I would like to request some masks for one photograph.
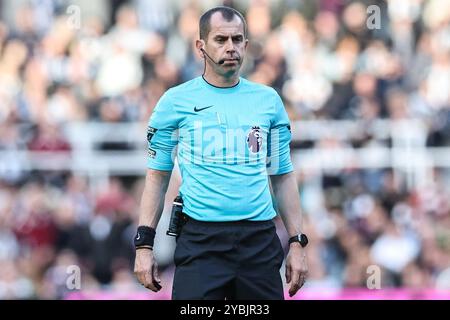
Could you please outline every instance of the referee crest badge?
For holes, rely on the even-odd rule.
[[[148,156],[153,159],[156,157],[156,151],[150,148],[148,150]]]
[[[247,140],[246,138],[247,145],[249,149],[252,153],[257,153],[261,150],[262,144],[262,135],[260,131],[260,127],[258,126],[253,126],[250,131],[247,135]]]
[[[148,127],[147,134],[147,141],[150,143],[153,136],[156,132],[158,129],[152,127]]]

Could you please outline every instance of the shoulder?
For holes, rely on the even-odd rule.
[[[276,90],[269,86],[251,81],[247,79],[241,78],[242,84],[242,86],[244,89],[252,91],[254,93],[273,99],[280,99],[279,95]]]
[[[182,97],[189,93],[193,91],[198,90],[199,86],[199,82],[198,77],[180,84],[176,86],[170,88],[165,92],[164,96],[167,98],[171,99],[175,99],[178,97]]]
[[[179,101],[193,93],[197,90],[198,86],[198,78],[193,79],[185,82],[170,88],[165,91],[163,95],[159,99],[157,109],[172,110],[177,111],[177,106]]]

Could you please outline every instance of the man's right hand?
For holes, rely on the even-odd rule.
[[[136,249],[136,254],[134,272],[139,282],[145,287],[155,292],[159,291],[161,288],[161,281],[158,275],[158,267],[153,255],[153,251],[149,249]]]

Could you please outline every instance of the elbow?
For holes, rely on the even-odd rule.
[[[152,169],[148,168],[150,169],[147,169],[147,177],[166,177],[171,175],[171,171],[160,170]]]
[[[170,179],[172,171],[166,171],[151,169],[147,169],[146,178],[146,184],[147,186],[152,185],[157,185],[161,186],[165,189],[167,189]]]

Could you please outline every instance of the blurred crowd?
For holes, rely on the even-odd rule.
[[[307,0],[190,1],[160,0],[3,0],[0,4],[0,268],[0,298],[63,298],[68,291],[68,265],[81,267],[82,290],[93,289],[126,292],[142,291],[133,276],[134,250],[132,245],[143,182],[142,177],[110,177],[100,185],[92,185],[88,178],[69,171],[43,171],[22,167],[20,159],[22,150],[70,154],[74,150],[64,130],[66,124],[74,122],[146,123],[158,99],[168,88],[201,75],[205,63],[194,51],[194,41],[198,36],[198,19],[206,9],[219,4],[231,5],[245,14],[248,24],[250,42],[243,70],[243,77],[274,87],[282,97],[291,120],[352,120],[370,123],[378,119],[420,119],[426,126],[425,145],[429,147],[450,147],[450,15],[448,0],[389,0],[385,1]],[[450,206],[449,169],[436,167],[426,185],[411,189],[392,169],[349,170],[329,171],[319,176],[298,171],[298,179],[305,216],[305,232],[310,235],[309,260],[310,276],[305,288],[330,288],[367,287],[368,266],[380,267],[382,288],[450,289]],[[168,287],[173,269],[171,258],[173,242],[159,236],[161,271]],[[376,144],[390,146],[390,140],[379,141],[364,131],[359,138],[348,143],[355,148]],[[379,27],[368,28],[366,8],[371,5],[379,7]],[[335,142],[318,140],[297,147],[312,148]],[[282,223],[278,221],[280,237],[287,243]]]

